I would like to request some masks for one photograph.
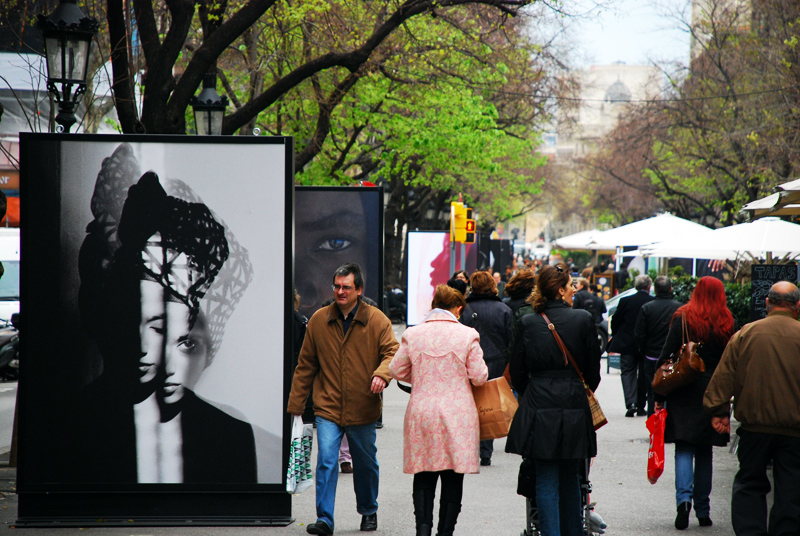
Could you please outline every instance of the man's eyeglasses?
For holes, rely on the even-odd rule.
[[[337,292],[341,290],[345,292],[349,292],[355,289],[354,288],[354,287],[346,285],[342,285],[334,284],[332,286],[332,290],[337,291]]]

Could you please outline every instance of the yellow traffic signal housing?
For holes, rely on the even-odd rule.
[[[466,215],[465,234],[465,238],[463,242],[468,243],[475,243],[476,226],[476,222],[473,218],[473,208],[466,208]]]
[[[451,217],[450,240],[456,242],[465,242],[467,235],[466,227],[467,225],[467,210],[472,210],[465,208],[462,202],[451,202]]]
[[[473,219],[467,219],[466,222],[465,234],[465,238],[464,243],[475,243],[476,225],[476,221]]]

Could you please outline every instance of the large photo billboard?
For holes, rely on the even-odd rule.
[[[285,464],[284,437],[289,425],[283,406],[289,378],[283,371],[291,353],[292,255],[292,139],[284,138],[29,135],[22,136],[22,319],[25,332],[21,376],[19,482],[21,520],[54,517],[184,517],[188,515],[242,518],[289,517],[290,501],[283,490]]]
[[[412,231],[408,233],[407,246],[407,283],[408,295],[407,324],[411,326],[420,324],[431,308],[431,304],[436,285],[445,284],[451,276],[450,267],[451,244],[449,232],[427,231]],[[471,274],[476,270],[478,249],[477,244],[466,244],[465,270]],[[456,269],[460,269],[462,244],[458,243],[456,247]]]
[[[325,303],[333,298],[332,275],[337,268],[346,263],[355,262],[361,266],[364,278],[364,295],[382,307],[383,266],[383,189],[378,187],[339,187],[308,186],[295,188],[295,284],[300,297],[299,312],[309,318]]]

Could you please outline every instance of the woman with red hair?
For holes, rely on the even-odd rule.
[[[698,282],[689,302],[678,309],[672,318],[668,335],[657,365],[658,368],[675,353],[680,351],[683,341],[683,323],[687,324],[689,340],[699,344],[698,352],[705,364],[705,372],[691,383],[676,390],[665,397],[654,393],[656,411],[664,406],[668,410],[665,433],[665,442],[675,443],[675,477],[677,512],[675,527],[680,530],[688,528],[692,502],[700,526],[712,526],[709,497],[712,485],[712,446],[726,446],[729,440],[729,434],[719,434],[711,427],[711,418],[703,409],[703,396],[728,341],[736,329],[735,321],[727,306],[723,282],[711,277],[703,277]]]

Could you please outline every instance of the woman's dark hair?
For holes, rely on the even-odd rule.
[[[687,324],[690,338],[696,342],[707,341],[712,331],[716,340],[722,344],[726,343],[733,333],[734,323],[733,316],[727,307],[724,284],[714,277],[706,276],[699,280],[693,292],[689,302],[681,307],[674,313],[673,318],[682,317]]]
[[[529,297],[535,285],[536,277],[532,270],[524,269],[516,273],[506,285],[505,288],[505,293],[513,299],[524,298]]]
[[[555,265],[548,265],[541,268],[538,273],[535,287],[531,297],[531,303],[535,312],[540,313],[544,310],[545,306],[548,301],[552,301],[561,300],[558,290],[569,284],[570,276],[564,263],[558,263]]]
[[[451,279],[456,279],[459,274],[463,275],[468,282],[470,279],[470,277],[467,271],[463,270],[456,270],[452,275]]]
[[[437,308],[449,310],[459,306],[464,307],[466,306],[464,295],[457,290],[447,285],[438,285],[435,290],[434,296],[431,304],[432,308]]]
[[[491,272],[477,271],[472,276],[470,280],[470,285],[473,295],[497,295],[497,286]]]
[[[467,283],[462,280],[453,278],[447,281],[447,286],[448,286],[458,291],[463,295],[466,295],[468,288]]]

